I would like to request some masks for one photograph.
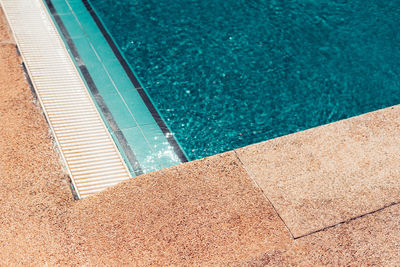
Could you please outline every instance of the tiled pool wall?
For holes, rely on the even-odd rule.
[[[52,17],[62,36],[69,52],[81,74],[114,140],[129,168],[132,175],[134,176],[172,166],[187,161],[187,157],[165,123],[148,95],[137,79],[130,67],[95,13],[89,2],[80,0],[44,0]]]

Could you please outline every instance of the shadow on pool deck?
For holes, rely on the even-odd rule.
[[[399,200],[400,142],[396,137],[400,127],[400,106],[389,108],[358,117],[229,152],[144,175],[121,184],[97,195],[80,201],[73,200],[68,183],[68,178],[62,168],[43,115],[34,102],[23,73],[16,50],[1,12],[0,17],[0,244],[0,264],[66,264],[115,265],[119,264],[140,265],[221,265],[232,264],[255,265],[336,265],[361,264],[395,265],[400,263],[398,255],[400,239],[400,207],[396,204]]]

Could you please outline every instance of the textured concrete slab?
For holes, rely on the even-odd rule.
[[[48,125],[35,100],[24,76],[20,60],[14,44],[0,44],[0,265],[4,266],[21,265],[57,265],[62,254],[65,254],[65,237],[63,219],[63,215],[73,201],[68,177],[61,167],[59,155],[55,152]]]
[[[79,236],[91,237],[80,241],[81,245],[87,248],[88,259],[91,263],[102,265],[132,264],[141,266],[156,265],[214,266],[229,263],[237,263],[255,256],[271,248],[283,248],[291,240],[289,232],[261,193],[250,179],[233,152],[224,154],[155,172],[124,183],[98,196],[79,201],[71,213],[70,219],[71,232],[79,231]]]
[[[400,248],[400,206],[396,205],[373,214],[365,216],[330,229],[326,231],[321,232],[296,240],[295,244],[298,258],[312,258],[315,265],[334,266],[399,266],[400,262],[400,258],[399,254]]]
[[[395,106],[342,121],[290,135],[236,150],[237,154],[251,175],[264,192],[295,237],[304,235],[361,215],[400,201],[400,106]]]
[[[400,262],[399,250],[400,242],[400,205],[395,205],[379,211],[323,231],[306,236],[292,241],[283,251],[279,249],[266,251],[264,254],[243,263],[240,265],[247,266],[399,266]]]

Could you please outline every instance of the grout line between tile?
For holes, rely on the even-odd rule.
[[[142,126],[149,126],[154,125],[158,127],[158,126],[155,122],[153,123],[148,123],[140,124],[133,126],[126,127],[124,128],[120,128],[120,130],[127,130],[140,127],[140,126],[144,127]]]

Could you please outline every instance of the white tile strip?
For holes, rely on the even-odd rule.
[[[131,177],[129,172],[94,104],[83,81],[69,55],[62,40],[45,7],[41,0],[0,0],[2,6],[13,32],[20,51],[41,104],[66,164],[76,191],[79,198],[86,197],[118,183]]]

